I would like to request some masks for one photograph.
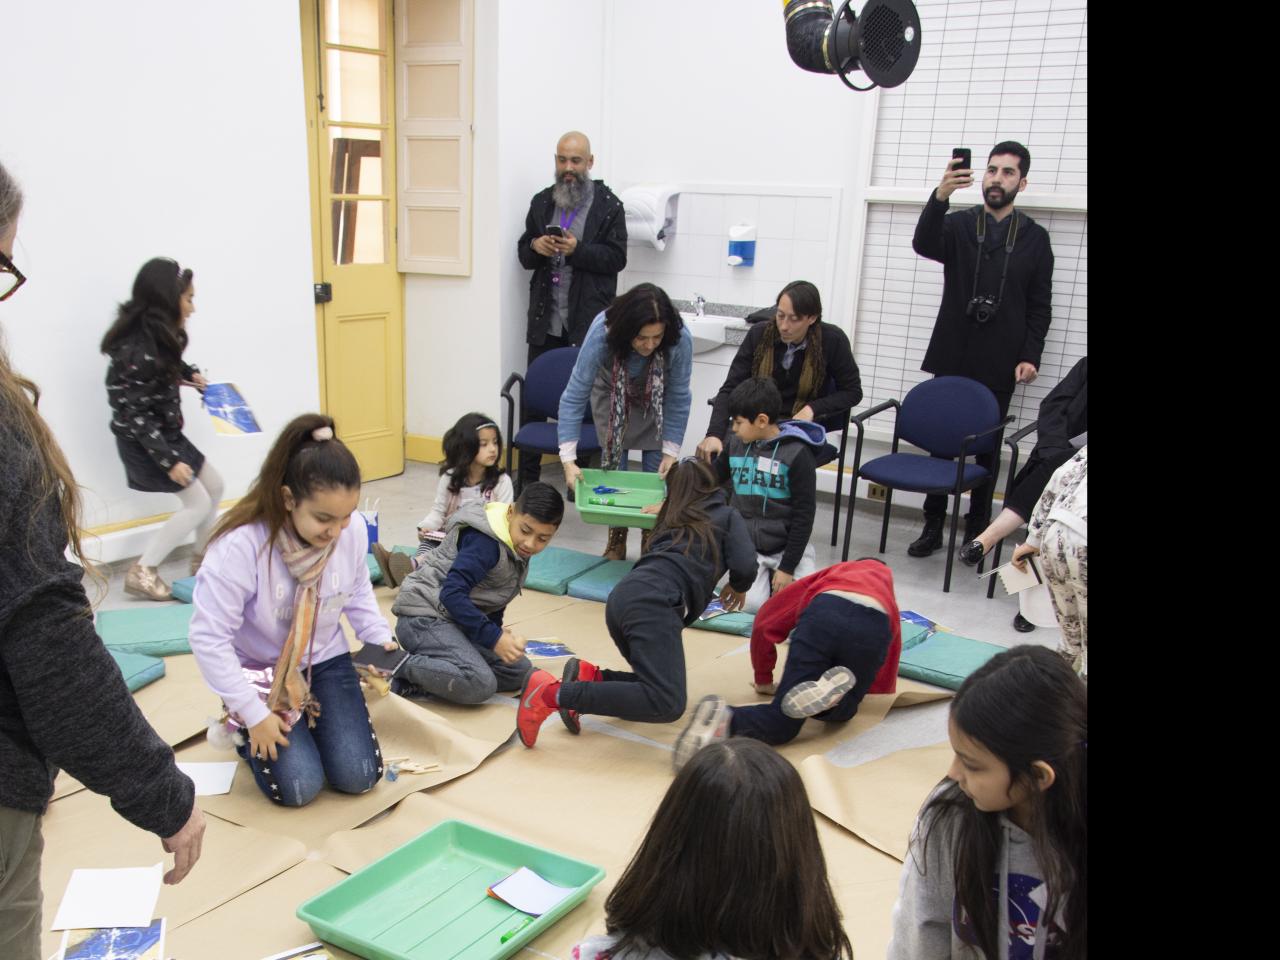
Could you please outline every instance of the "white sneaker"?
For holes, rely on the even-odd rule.
[[[677,773],[702,748],[712,743],[728,739],[732,708],[728,706],[724,697],[717,695],[708,695],[701,700],[695,708],[690,720],[676,742],[673,754],[673,766]]]
[[[797,719],[812,717],[834,707],[855,686],[856,678],[852,670],[846,667],[838,666],[828,669],[817,681],[807,681],[797,684],[784,695],[781,708],[786,716]]]

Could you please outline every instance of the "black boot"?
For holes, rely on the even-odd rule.
[[[913,557],[926,557],[942,546],[943,539],[942,534],[945,518],[941,516],[926,516],[924,528],[920,536],[908,546],[908,554]]]
[[[1034,631],[1037,627],[1019,613],[1015,615],[1013,622],[1013,626],[1016,631],[1024,633]]]
[[[989,516],[974,516],[966,513],[965,520],[963,542],[968,543],[977,539],[980,534],[989,526],[990,520]]]

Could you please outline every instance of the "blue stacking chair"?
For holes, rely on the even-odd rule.
[[[949,592],[954,557],[961,493],[973,489],[994,474],[968,460],[977,454],[995,453],[994,475],[998,475],[1000,442],[1005,427],[1014,417],[1000,418],[997,400],[987,386],[969,378],[944,376],[922,382],[913,388],[901,402],[892,398],[850,419],[856,433],[853,480],[855,491],[858,476],[886,487],[879,551],[885,553],[893,489],[953,496],[943,592]],[[895,425],[891,453],[862,464],[863,424],[872,417],[891,408],[895,409]],[[854,510],[847,508],[842,560],[848,561]],[[900,440],[924,450],[926,454],[899,453]]]
[[[513,479],[518,496],[520,484],[518,472],[512,470],[513,449],[531,453],[556,455],[559,451],[558,426],[556,422],[546,423],[546,419],[556,420],[561,396],[565,390],[579,353],[579,347],[563,347],[548,351],[535,358],[523,376],[513,372],[504,383],[500,395],[506,404],[506,435],[509,439],[506,454],[506,469]],[[580,426],[578,454],[594,453],[601,449],[588,405],[584,423]],[[516,403],[511,390],[517,383],[520,387],[520,420],[524,425],[513,433]],[[530,418],[537,422],[523,423]]]

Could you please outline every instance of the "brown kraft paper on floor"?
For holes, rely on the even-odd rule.
[[[393,695],[366,697],[383,757],[406,757],[424,764],[438,763],[441,769],[423,774],[401,774],[394,783],[384,778],[368,793],[350,796],[325,787],[307,807],[287,808],[272,804],[258,789],[247,763],[241,761],[230,794],[199,798],[202,808],[228,820],[275,834],[295,838],[314,848],[333,831],[354,827],[388,808],[407,795],[467,773],[484,761],[502,742],[496,739],[484,740],[457,729],[422,706]],[[237,759],[235,754],[216,749],[202,740],[179,751],[178,760],[201,761]]]
[[[317,860],[305,860],[299,864],[215,909],[175,928],[172,923],[166,933],[166,955],[186,960],[255,960],[316,941],[317,937],[308,924],[296,917],[296,910],[302,903],[345,879],[346,873]],[[345,960],[355,955],[329,945],[333,957]]]
[[[905,750],[853,767],[837,767],[821,756],[811,756],[798,765],[813,808],[873,846],[901,861],[905,861],[910,835],[918,813],[930,793],[944,777],[954,755],[948,742],[930,746]]]
[[[121,819],[110,807],[108,799],[86,790],[51,805],[43,820],[44,848],[41,879],[44,896],[43,957],[52,954],[60,944],[62,932],[49,930],[73,870],[83,868],[145,867],[163,861],[166,872],[173,864],[173,856],[164,852],[159,838]],[[303,860],[308,850],[300,842],[238,825],[207,815],[200,859],[180,885],[162,885],[155,916],[167,918],[170,927],[185,923],[252,889]],[[203,810],[206,798],[196,798]]]
[[[206,730],[210,722],[221,714],[221,701],[206,685],[192,654],[165,657],[166,676],[136,691],[133,696],[148,721],[166,743],[175,746]]]

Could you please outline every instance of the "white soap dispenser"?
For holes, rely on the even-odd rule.
[[[754,262],[756,243],[757,228],[755,224],[739,223],[729,227],[727,263],[732,266],[752,266]]]

